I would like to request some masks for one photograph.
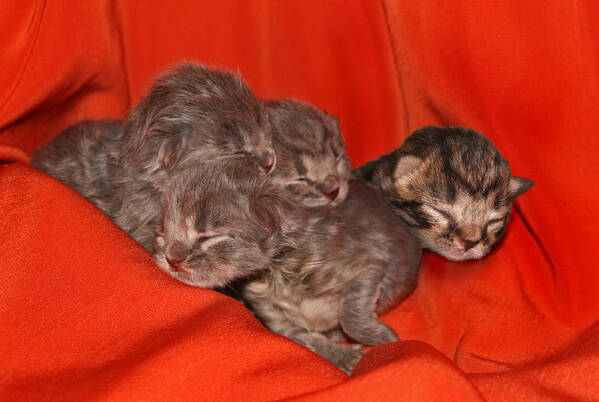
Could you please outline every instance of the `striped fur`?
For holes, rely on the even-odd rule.
[[[490,252],[505,233],[514,199],[525,192],[534,184],[533,180],[512,176],[508,162],[485,136],[473,130],[460,127],[425,127],[416,131],[396,150],[364,165],[355,171],[355,175],[369,182],[380,191],[395,213],[402,218],[413,235],[418,238],[423,246],[451,260],[464,260],[481,258]]]

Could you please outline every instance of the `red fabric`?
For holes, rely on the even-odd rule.
[[[31,1],[7,1],[0,13],[0,368],[0,400],[110,399],[115,400],[270,400],[292,398],[307,400],[593,400],[599,392],[599,272],[596,268],[599,165],[593,160],[599,152],[599,69],[598,2],[544,2],[456,0],[349,2],[343,0],[251,1]],[[537,184],[517,201],[507,235],[499,247],[482,261],[454,263],[425,252],[418,288],[410,298],[383,317],[405,341],[371,348],[351,378],[304,348],[263,328],[242,306],[222,295],[176,282],[155,268],[150,256],[96,208],[67,187],[25,164],[35,149],[71,123],[84,118],[122,117],[147,89],[153,75],[185,58],[240,71],[260,97],[299,97],[338,115],[354,166],[397,147],[411,131],[427,124],[468,126],[487,134],[510,161],[514,174],[532,178]]]

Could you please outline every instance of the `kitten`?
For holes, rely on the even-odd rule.
[[[272,148],[269,124],[264,107],[239,77],[230,73],[188,63],[179,66],[156,79],[147,95],[142,99],[124,122],[116,121],[81,122],[68,128],[34,155],[32,165],[64,182],[96,205],[145,248],[151,250],[155,227],[160,216],[162,195],[171,178],[183,170],[194,169],[195,163],[211,161],[234,154],[244,155],[255,160],[267,175],[276,165],[276,157]]]
[[[421,252],[420,245],[406,230],[400,220],[386,205],[381,196],[362,181],[352,180],[347,200],[335,207],[307,207],[289,197],[286,193],[246,169],[240,169],[231,163],[195,178],[185,177],[168,189],[164,203],[163,222],[156,240],[156,260],[159,267],[177,279],[191,285],[215,288],[236,284],[243,300],[269,329],[304,345],[349,373],[364,353],[359,345],[340,345],[336,343],[343,332],[361,344],[372,345],[398,340],[395,332],[376,318],[376,314],[383,312],[407,297],[416,285]]]
[[[375,345],[398,340],[396,333],[375,317],[408,297],[416,286],[421,254],[420,246],[404,227],[401,221],[388,207],[380,195],[361,180],[351,180],[347,200],[335,207],[317,207],[307,208],[291,202],[280,202],[278,212],[282,225],[283,242],[287,245],[276,256],[269,270],[262,275],[248,280],[241,288],[243,299],[268,328],[306,346],[349,374],[363,355],[360,345]],[[353,339],[359,345],[340,345],[335,342],[343,339],[343,333]]]
[[[352,172],[349,160],[345,155],[345,146],[339,128],[339,121],[334,117],[308,104],[291,100],[265,101],[270,118],[273,140],[273,145],[277,158],[278,164],[272,175],[272,181],[294,198],[307,206],[337,205],[346,199],[348,191],[348,182]]]
[[[113,171],[118,167],[109,165],[112,161],[108,154],[120,141],[124,124],[123,120],[100,120],[98,121],[83,121],[72,125],[59,134],[48,144],[39,149],[32,158],[31,165],[57,178],[85,197],[105,212],[113,210]]]
[[[511,175],[509,164],[487,138],[473,130],[459,127],[425,127],[416,131],[396,150],[364,165],[355,171],[356,176],[369,182],[379,190],[390,206],[424,247],[449,259],[457,261],[482,258],[494,247],[505,233],[513,201],[533,186],[532,180]]]
[[[148,95],[142,98],[125,124],[125,145],[134,158],[141,164],[166,171],[181,170],[200,161],[204,162],[233,154],[243,154],[253,157],[267,174],[276,166],[276,156],[273,149],[267,112],[262,104],[240,77],[231,73],[208,68],[198,64],[184,63],[156,80]]]
[[[234,280],[266,269],[277,250],[278,237],[273,217],[268,213],[272,201],[267,184],[260,176],[260,169],[253,160],[237,155],[217,162],[204,164],[198,169],[183,171],[175,176],[164,195],[162,206],[162,218],[157,227],[154,248],[155,261],[162,270],[186,284],[208,288],[217,288],[226,286]]]

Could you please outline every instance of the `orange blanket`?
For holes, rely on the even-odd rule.
[[[593,0],[526,2],[518,0],[486,1],[463,0],[301,1],[229,0],[209,1],[145,1],[8,0],[0,13],[0,332],[0,400],[272,400],[292,398],[307,400],[590,400],[599,395],[599,271],[596,267],[599,213],[599,134],[599,24],[599,3]],[[506,237],[495,251],[481,261],[454,263],[425,252],[418,290],[383,318],[404,340],[370,349],[351,378],[305,348],[264,329],[242,306],[225,296],[174,281],[154,267],[151,256],[90,203],[59,182],[27,166],[28,155],[66,126],[84,118],[123,117],[144,92],[155,74],[185,58],[240,71],[260,97],[292,97],[311,102],[339,116],[354,167],[398,146],[410,132],[424,125],[464,125],[486,133],[510,162],[514,173],[537,181],[532,190],[518,199]]]

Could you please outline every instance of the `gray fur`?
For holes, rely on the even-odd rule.
[[[281,224],[284,242],[288,246],[279,252],[268,272],[245,283],[242,290],[243,298],[267,327],[308,347],[349,374],[363,353],[359,347],[335,344],[335,338],[325,340],[328,334],[339,328],[349,337],[361,344],[374,345],[397,340],[395,332],[377,319],[376,315],[394,306],[410,294],[416,285],[421,253],[419,244],[408,232],[378,194],[362,181],[352,180],[346,201],[335,207],[319,207],[307,208],[287,203],[281,210]]]
[[[251,160],[242,156],[234,156],[214,162],[198,165],[197,169],[184,171],[174,177],[164,196],[161,220],[158,224],[154,246],[155,261],[160,268],[175,278],[190,285],[211,288],[226,286],[235,280],[265,270],[269,265],[276,251],[279,238],[274,219],[268,212],[272,201],[267,184],[260,173],[260,168]]]
[[[345,152],[345,145],[339,129],[339,121],[331,115],[309,104],[291,100],[279,100],[265,102],[270,118],[274,148],[277,155],[278,164],[272,175],[272,182],[306,206],[337,205],[346,198],[348,191],[348,182],[351,176],[351,166]]]
[[[194,170],[197,163],[211,161],[234,154],[243,155],[254,159],[268,173],[275,167],[276,159],[272,146],[268,120],[263,106],[239,77],[233,74],[187,63],[159,77],[154,83],[147,96],[141,99],[126,121],[103,121],[78,123],[68,128],[34,155],[32,165],[64,182],[95,204],[144,247],[151,251],[155,227],[160,217],[162,196],[172,178],[184,170]]]
[[[505,233],[514,199],[528,190],[535,183],[529,179],[512,176],[508,162],[485,136],[473,130],[460,127],[425,127],[416,131],[396,150],[364,165],[355,171],[356,176],[367,181],[377,188],[395,212],[406,224],[413,235],[418,238],[423,246],[451,260],[464,260],[481,258],[490,252]]]
[[[168,190],[164,204],[164,225],[157,238],[156,261],[160,267],[174,277],[190,285],[208,287],[231,286],[235,280],[243,300],[269,329],[301,343],[349,373],[363,354],[359,345],[338,345],[340,331],[361,344],[372,345],[398,340],[393,330],[378,320],[375,316],[404,299],[416,286],[421,251],[418,242],[411,236],[377,193],[362,181],[351,181],[348,198],[338,206],[307,207],[296,201],[250,169],[237,167],[231,163],[220,167],[215,164],[195,177],[184,176]],[[212,240],[210,248],[203,249],[202,244]],[[224,250],[230,250],[230,255],[223,255]]]

